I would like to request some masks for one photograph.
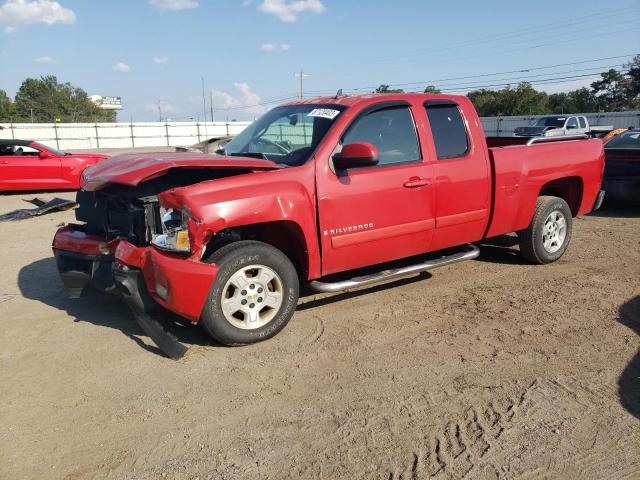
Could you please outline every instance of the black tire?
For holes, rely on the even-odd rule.
[[[553,262],[562,257],[566,250],[570,242],[572,233],[572,215],[571,210],[565,200],[561,198],[552,196],[542,196],[537,199],[533,217],[529,227],[525,230],[518,232],[519,246],[521,255],[526,259],[537,264],[545,264]],[[549,251],[544,244],[544,235],[545,223],[549,216],[555,212],[563,216],[565,220],[566,229],[563,240],[558,249],[554,251]]]
[[[201,323],[206,332],[216,340],[226,345],[233,346],[255,343],[272,337],[282,330],[290,320],[296,308],[299,294],[299,281],[296,269],[287,256],[275,248],[262,242],[254,241],[239,241],[227,245],[214,252],[205,262],[219,265],[219,271],[213,283],[207,298],[201,317]],[[271,320],[260,328],[246,329],[240,328],[234,325],[226,318],[221,305],[223,293],[226,285],[229,280],[235,273],[244,268],[253,265],[259,265],[267,267],[276,273],[281,281],[282,289],[282,303]]]

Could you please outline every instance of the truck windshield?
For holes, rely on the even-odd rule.
[[[567,117],[543,117],[534,122],[531,126],[548,127],[554,127],[558,128],[563,126]]]
[[[304,104],[278,107],[268,112],[246,128],[230,142],[225,145],[220,153],[232,156],[246,156],[267,159],[283,165],[293,166],[305,163],[338,117],[344,111],[345,107],[337,105]]]

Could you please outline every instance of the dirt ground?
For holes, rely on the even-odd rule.
[[[98,294],[78,300],[66,300],[49,246],[57,225],[74,219],[71,211],[0,225],[0,479],[257,479],[304,478],[349,479],[495,478],[640,479],[640,210],[610,209],[576,220],[570,249],[558,263],[541,267],[521,262],[512,237],[502,237],[483,244],[480,259],[439,269],[433,273],[354,293],[304,299],[289,326],[275,339],[248,347],[228,348],[213,344],[199,327],[181,325],[166,317],[177,337],[192,348],[185,358],[173,362],[160,354],[115,297]],[[0,195],[0,213],[29,205],[20,200],[34,195]]]

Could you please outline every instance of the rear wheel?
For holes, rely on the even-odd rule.
[[[272,337],[285,327],[295,311],[299,293],[299,282],[296,270],[291,262],[282,252],[267,244],[255,241],[240,241],[225,246],[215,252],[206,262],[218,264],[220,269],[209,293],[201,318],[203,327],[215,339],[226,345],[239,345],[257,342]]]
[[[518,233],[520,250],[522,257],[535,263],[544,264],[556,261],[564,254],[570,242],[572,231],[572,215],[569,206],[562,198],[550,196],[541,196],[537,200],[533,218],[528,228]]]

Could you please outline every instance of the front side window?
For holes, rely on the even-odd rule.
[[[38,156],[40,152],[36,149],[29,146],[21,145],[6,145],[0,147],[0,156]]]
[[[465,156],[469,150],[469,146],[467,134],[463,119],[457,105],[427,105],[426,109],[436,149],[437,159],[447,159],[461,157]]]
[[[278,107],[268,112],[250,125],[231,141],[225,145],[220,153],[231,156],[246,156],[267,159],[283,165],[293,166],[305,163],[338,117],[344,111],[344,107],[337,105],[312,105],[306,104]]]
[[[576,117],[570,117],[568,121],[567,122],[567,128],[578,128],[578,123]]]
[[[415,125],[409,108],[403,106],[383,109],[372,112],[358,119],[349,129],[342,139],[342,145],[360,142],[370,143],[378,149],[379,155],[378,165],[387,165],[420,161],[421,157]]]

